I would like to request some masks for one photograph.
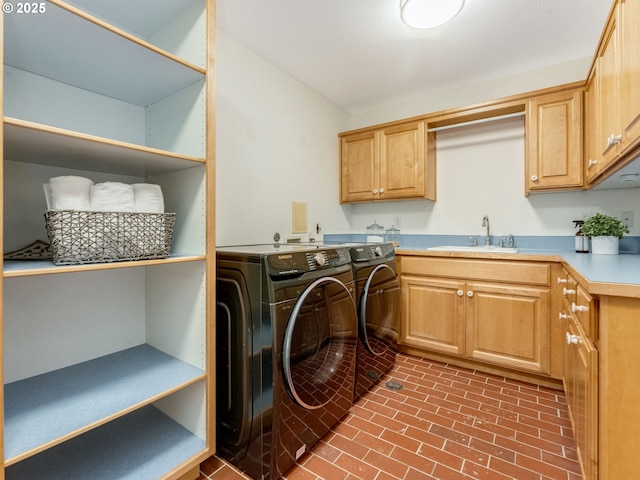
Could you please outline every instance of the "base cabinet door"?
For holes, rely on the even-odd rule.
[[[573,316],[566,315],[570,317],[567,323],[565,359],[565,376],[564,381],[569,412],[576,442],[577,452],[581,468],[583,480],[594,480],[598,478],[598,375],[598,352],[594,345]]]
[[[466,283],[466,355],[472,359],[528,371],[545,374],[549,374],[549,290],[544,288],[480,283]]]
[[[549,373],[549,290],[545,288],[500,284],[467,282],[455,279],[401,275],[403,306],[400,343],[444,354],[467,358],[486,363],[545,375]]]
[[[464,326],[464,283],[456,280],[450,280],[411,276],[403,276],[401,280],[401,286],[403,310],[400,338],[401,343],[451,355],[464,356],[465,337]]]

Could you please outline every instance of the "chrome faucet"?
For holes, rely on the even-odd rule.
[[[491,242],[490,235],[490,226],[489,219],[487,215],[485,215],[482,220],[482,227],[486,227],[485,246],[489,246]]]

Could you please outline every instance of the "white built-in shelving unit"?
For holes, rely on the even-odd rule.
[[[80,175],[96,181],[154,182],[163,188],[166,211],[177,214],[171,253],[167,259],[56,267],[51,261],[3,261],[1,298],[3,350],[2,443],[3,459],[0,479],[119,479],[196,478],[199,463],[213,453],[215,438],[213,358],[214,193],[213,52],[215,0],[50,0],[31,3],[28,14],[15,11],[3,15],[2,149],[3,157],[2,252],[16,251],[36,240],[47,240],[44,219],[46,207],[42,185],[56,175]]]

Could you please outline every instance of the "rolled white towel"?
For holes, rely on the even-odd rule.
[[[45,195],[47,202],[47,208],[50,210],[75,210],[84,211],[89,210],[91,205],[90,192],[93,185],[93,181],[85,177],[73,176],[60,176],[49,179],[49,183],[44,185]]]
[[[163,194],[160,185],[141,183],[137,184],[133,184],[135,203],[135,211],[139,213],[164,213],[164,203]]]
[[[90,200],[91,198],[90,210],[94,211],[115,212],[135,212],[134,191],[132,185],[116,182],[103,182],[92,186],[90,192]]]

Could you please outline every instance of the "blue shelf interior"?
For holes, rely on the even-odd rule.
[[[163,414],[153,406],[149,405],[100,427],[11,466],[6,469],[6,480],[31,480],[35,479],[62,480],[89,478],[93,480],[138,480],[159,478],[205,449],[205,442]]]
[[[48,373],[7,384],[5,390],[5,461],[68,435],[157,399],[167,392],[192,383],[204,377],[203,370],[176,359],[148,345],[145,344]],[[98,429],[96,435],[99,440],[102,436],[101,431],[108,427],[104,426]],[[28,477],[33,478],[51,478],[50,471],[43,477]],[[137,434],[133,432],[123,435],[127,437]],[[128,438],[123,438],[116,443],[123,443]],[[71,450],[84,450],[83,446]],[[134,449],[144,448],[142,444]]]

